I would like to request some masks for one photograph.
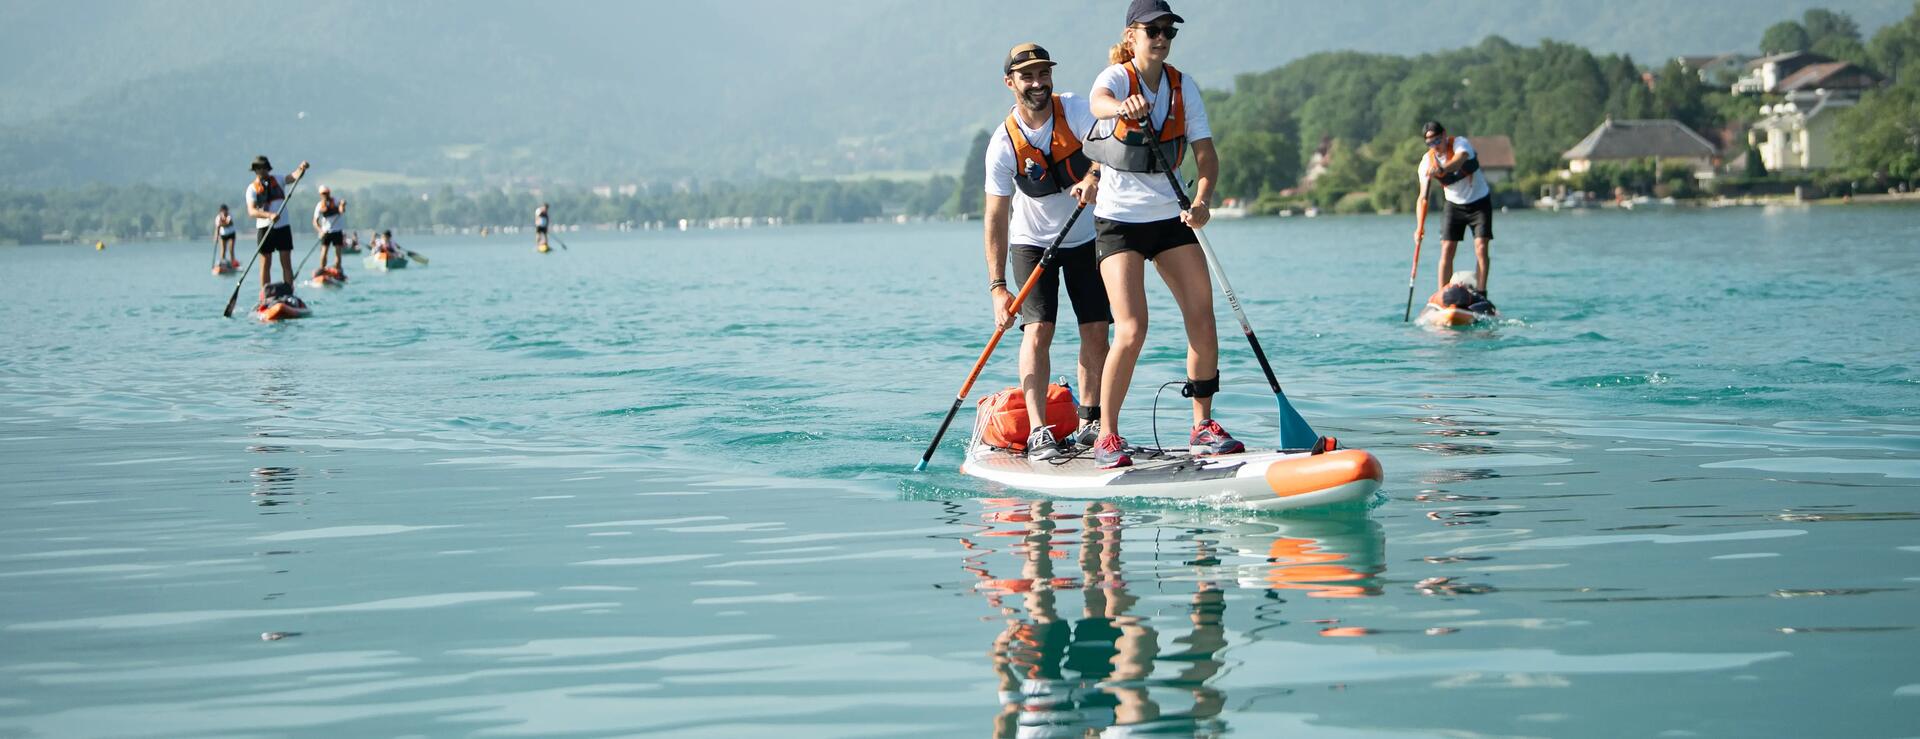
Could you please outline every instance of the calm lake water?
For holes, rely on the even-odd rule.
[[[1491,288],[1506,320],[1485,330],[1437,333],[1402,324],[1409,217],[1223,221],[1210,232],[1291,398],[1321,432],[1379,455],[1388,474],[1380,504],[1364,516],[1276,517],[1132,501],[1102,505],[1015,497],[960,476],[957,431],[927,474],[910,471],[990,329],[977,223],[580,235],[544,257],[525,238],[409,238],[433,266],[380,275],[349,266],[350,288],[303,291],[316,317],[275,327],[219,317],[231,283],[208,275],[205,244],[0,248],[0,736],[616,735],[884,737],[1133,735],[1360,736],[1899,736],[1920,731],[1920,209],[1836,208],[1500,215]],[[1274,444],[1273,402],[1222,301],[1223,422],[1245,440]],[[1182,338],[1165,288],[1151,285],[1156,324],[1133,391],[1130,437],[1144,443],[1154,387],[1181,378]],[[974,396],[1012,383],[1014,351],[1003,349]],[[1166,398],[1162,433],[1179,434],[1184,410]],[[1419,292],[1430,292],[1437,247],[1429,243]]]

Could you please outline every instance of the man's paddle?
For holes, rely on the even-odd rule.
[[[301,275],[304,271],[304,266],[312,255],[317,249],[324,239],[324,234],[316,239],[316,240],[303,257],[299,265],[294,272],[294,275]],[[289,280],[290,284],[294,278],[290,276]],[[325,267],[323,259],[323,268]]]
[[[249,262],[237,280],[235,287],[223,311],[223,317],[231,318],[241,289],[254,264],[264,260],[259,251],[266,239],[278,225],[280,216],[298,188],[304,182],[307,166],[305,162],[297,169],[298,177],[284,195],[279,208],[274,211],[274,216],[266,230],[262,231],[257,239],[255,256]],[[293,275],[288,275],[287,279],[290,287],[294,279]]]
[[[1313,449],[1319,446],[1320,438],[1287,399],[1253,330],[1203,229],[1193,228],[1208,265],[1233,311],[1278,402],[1280,442],[1280,449]],[[1162,167],[1182,211],[1191,210],[1192,203],[1178,179],[1177,173],[1170,165],[1160,146],[1160,136],[1152,121],[1151,104],[1146,114],[1139,121],[1148,135],[1148,147],[1158,165]]]
[[[1011,322],[1005,322],[997,327],[958,392],[956,398],[915,468],[916,472],[925,470],[936,449],[971,389]],[[1045,270],[1052,266],[1056,251],[1086,206],[1082,203],[1075,210],[1051,245],[1044,251],[1034,269],[1008,307],[1007,316],[1016,315],[1027,297],[1044,275]]]
[[[1424,224],[1429,210],[1428,197],[1429,180],[1422,178],[1418,202],[1416,207],[1417,215],[1417,227],[1415,237],[1415,249],[1409,279],[1407,303],[1403,322],[1410,320],[1411,305],[1413,301],[1420,251],[1424,236]]]
[[[406,254],[410,260],[419,262],[421,265],[426,266],[430,264],[429,260],[425,256],[414,251],[402,248],[401,251]]]
[[[562,249],[569,249],[566,244],[562,241],[556,238],[550,236],[549,240],[555,243],[559,244]]]

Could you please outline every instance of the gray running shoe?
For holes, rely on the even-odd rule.
[[[1070,444],[1083,447],[1092,447],[1100,435],[1100,421],[1094,419],[1071,433],[1066,441]]]
[[[1041,426],[1030,434],[1027,440],[1027,456],[1029,460],[1038,461],[1051,459],[1060,456],[1062,452],[1061,445],[1054,436],[1050,426]]]

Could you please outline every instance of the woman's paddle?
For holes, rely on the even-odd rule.
[[[1411,306],[1413,300],[1417,275],[1420,251],[1424,236],[1424,226],[1429,209],[1428,198],[1429,181],[1423,177],[1419,194],[1419,201],[1416,206],[1417,216],[1417,227],[1415,237],[1415,249],[1409,279],[1407,302],[1403,322],[1410,320]]]
[[[1253,330],[1203,229],[1192,228],[1211,270],[1239,323],[1265,376],[1278,402],[1280,442],[1280,449],[1319,449],[1321,439],[1287,399]],[[1163,169],[1183,213],[1191,209],[1192,203],[1178,179],[1177,174],[1160,148],[1160,137],[1152,121],[1151,107],[1139,121],[1148,135],[1148,147],[1159,166]]]
[[[223,317],[231,318],[241,289],[255,263],[262,261],[264,256],[260,254],[260,248],[279,222],[279,217],[300,185],[304,182],[307,166],[304,162],[297,171],[298,175],[293,184],[284,195],[279,208],[274,211],[274,216],[267,229],[261,232],[257,240],[255,254],[237,280],[235,287],[223,311]],[[295,277],[288,274],[287,279],[290,287]]]
[[[972,386],[1002,338],[1010,323],[1004,323],[997,327],[958,392],[956,398],[915,468],[916,472],[925,470],[938,445],[970,392]],[[1038,263],[1008,307],[1008,316],[1016,315],[1030,293],[1043,277],[1045,270],[1052,266],[1056,251],[1085,208],[1085,203],[1077,207],[1054,240],[1043,253]]]

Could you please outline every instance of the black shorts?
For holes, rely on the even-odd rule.
[[[1442,240],[1458,242],[1462,240],[1468,227],[1472,226],[1476,239],[1492,240],[1493,236],[1491,194],[1473,202],[1462,205],[1449,202]]]
[[[281,226],[266,234],[258,249],[258,254],[267,255],[274,251],[291,252],[294,247],[292,236],[292,230],[290,226]],[[256,239],[258,237],[266,229],[256,229]]]
[[[1161,253],[1173,248],[1198,243],[1197,235],[1176,216],[1165,220],[1143,223],[1130,223],[1110,220],[1096,217],[1096,260],[1102,260],[1120,251],[1131,251],[1141,253],[1146,259],[1151,260]]]
[[[230,245],[234,243],[236,239],[236,234],[229,233],[220,235],[219,238],[220,242],[224,245]]]
[[[343,246],[345,242],[345,236],[344,232],[324,232],[320,239],[322,246],[338,247]]]
[[[1093,254],[1094,250],[1089,242],[1070,248],[1063,247],[1056,251],[1054,267],[1042,276],[1041,281],[1021,306],[1019,323],[1021,327],[1040,322],[1057,322],[1060,283],[1063,277],[1078,323],[1082,325],[1099,322],[1112,322],[1112,316],[1106,292]],[[1032,272],[1044,251],[1042,247],[1017,245],[1011,249],[1012,289],[1017,292]]]
[[[536,226],[536,234],[541,235],[546,235],[548,231],[548,227],[544,226]]]

